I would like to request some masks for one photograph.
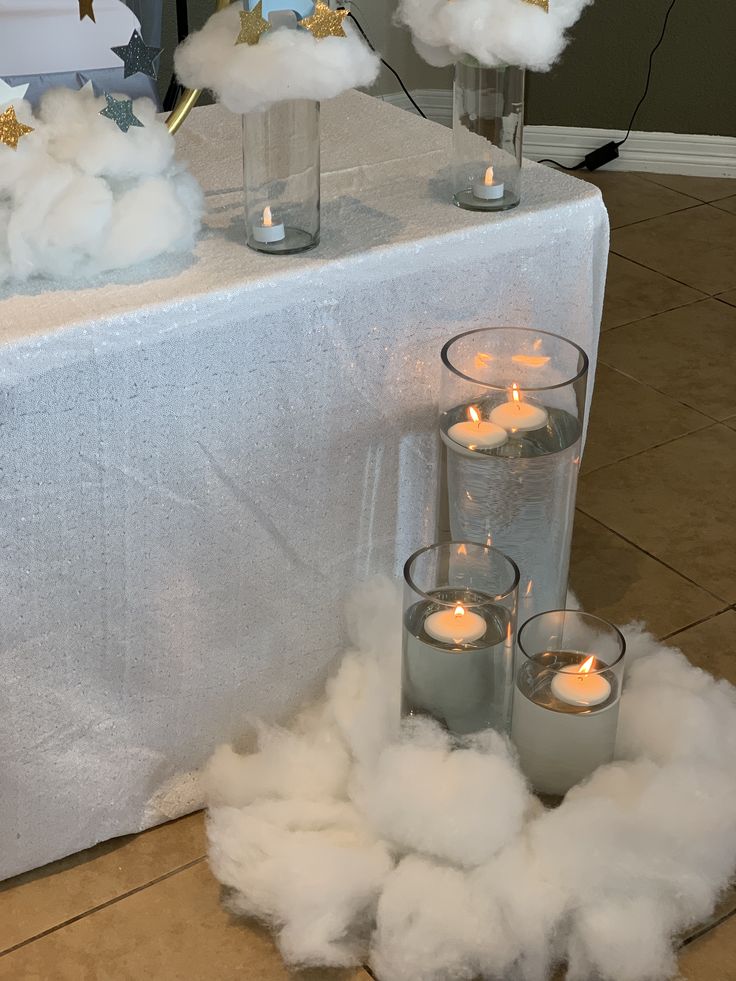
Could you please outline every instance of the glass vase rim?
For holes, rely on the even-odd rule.
[[[477,328],[457,334],[446,342],[441,351],[441,359],[446,368],[454,374],[466,381],[492,391],[503,392],[508,392],[508,385],[495,385],[473,377],[463,372],[452,363],[449,358],[449,352],[452,345],[458,341],[474,334],[487,333],[494,331],[515,331],[547,336],[562,342],[575,349],[582,358],[582,364],[576,373],[568,379],[550,385],[536,386],[520,386],[520,390],[524,392],[540,392],[551,391],[567,387],[574,384],[587,375],[589,367],[589,359],[587,354],[581,346],[575,342],[552,332],[539,329],[524,327],[498,326]]]
[[[557,614],[572,615],[603,626],[615,637],[618,642],[620,649],[618,656],[610,663],[606,664],[599,668],[591,668],[588,674],[595,675],[605,673],[621,663],[626,653],[626,640],[620,629],[610,621],[585,611],[568,608],[562,608],[553,610],[542,611],[527,619],[520,627],[517,634],[517,649],[528,661],[532,661],[542,652],[528,653],[523,644],[523,633],[526,627],[543,617]],[[549,670],[557,674],[563,672],[568,665],[562,665],[558,668],[550,666]],[[593,650],[589,652],[595,656]]]
[[[455,540],[430,544],[414,551],[405,562],[403,570],[404,581],[417,595],[438,605],[451,609],[458,605],[453,601],[444,601],[420,588],[416,583],[411,573],[412,564],[421,556],[434,550],[447,549],[453,546],[469,546],[474,549],[481,549],[500,557],[510,566],[512,573],[512,581],[506,590],[492,595],[488,594],[489,600],[496,601],[502,601],[511,596],[518,587],[520,580],[520,571],[518,565],[510,556],[493,546],[475,542]],[[486,604],[482,602],[465,604],[468,609],[481,608]]]

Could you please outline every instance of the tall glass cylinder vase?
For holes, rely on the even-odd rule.
[[[509,558],[493,548],[469,542],[451,542],[428,546],[413,554],[405,565],[402,677],[402,715],[421,715],[430,717],[454,734],[463,735],[489,728],[505,731],[509,728],[511,700],[519,570]]]
[[[243,117],[244,190],[247,244],[256,251],[279,254],[298,253],[316,246],[319,242],[320,224],[320,154],[319,103],[312,100],[293,100],[275,103],[263,110],[251,112]]]
[[[474,330],[454,337],[442,349],[442,372],[440,432],[447,449],[447,476],[451,535],[454,539],[491,544],[511,557],[520,568],[519,616],[522,621],[541,611],[565,607],[574,508],[584,423],[588,359],[581,347],[557,335],[533,329],[500,327]]]
[[[454,203],[462,208],[479,211],[500,211],[515,207],[520,202],[525,69],[515,66],[484,67],[472,58],[467,57],[456,63],[453,94],[454,191]]]

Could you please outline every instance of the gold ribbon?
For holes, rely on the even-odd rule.
[[[185,89],[179,99],[176,105],[166,121],[166,125],[170,133],[175,134],[192,109],[196,104],[201,94],[201,90],[193,89]],[[231,0],[216,0],[216,12],[224,9],[230,5]]]

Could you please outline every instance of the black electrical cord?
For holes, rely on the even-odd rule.
[[[427,118],[426,114],[420,107],[414,99],[401,78],[394,68],[379,55],[379,58],[381,62],[395,77],[404,93],[407,97],[411,104],[422,118]],[[358,30],[370,48],[374,53],[379,54],[363,29],[352,10],[349,10],[349,16],[355,24]],[[343,7],[337,9],[347,9]]]
[[[620,141],[616,141],[611,145],[616,148],[608,157],[608,162],[618,156],[618,150],[628,139],[631,133],[635,119],[648,93],[651,81],[654,55],[664,40],[669,18],[677,0],[671,0],[666,12],[659,37],[650,53],[644,91],[632,114],[625,136]],[[589,164],[587,156],[578,164],[571,167],[550,159],[539,160],[538,163],[550,163],[565,170],[572,171],[583,169]],[[592,165],[589,169],[595,169]]]
[[[664,19],[660,35],[654,47],[650,53],[645,86],[644,91],[632,114],[626,134],[623,139],[617,142],[618,147],[622,146],[630,136],[634,121],[648,93],[652,74],[653,60],[654,56],[664,39],[669,18],[677,0],[671,0]]]

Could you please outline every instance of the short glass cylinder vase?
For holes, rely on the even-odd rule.
[[[538,793],[559,797],[614,757],[626,645],[623,636],[615,626],[593,615],[571,610],[556,610],[539,614],[522,625],[518,639],[518,662],[512,712],[512,739],[518,751],[522,770]]]
[[[450,340],[442,350],[442,374],[440,432],[447,449],[448,502],[451,538],[490,544],[512,557],[522,572],[519,593],[519,618],[522,622],[536,613],[565,606],[574,509],[585,411],[588,357],[577,344],[550,333],[533,329],[497,327],[468,331]]]
[[[319,102],[311,100],[292,100],[275,103],[263,110],[243,115],[244,190],[247,244],[257,251],[281,255],[301,252],[318,245],[320,230],[320,153]]]
[[[455,64],[453,95],[454,197],[455,205],[465,209],[479,211],[501,211],[516,207],[520,202],[525,70],[517,66],[483,67],[473,59],[467,57]]]
[[[405,564],[402,665],[402,716],[429,716],[455,735],[461,736],[490,728],[509,731],[519,571],[514,562],[494,548],[467,542],[451,542],[429,546],[414,553]]]

